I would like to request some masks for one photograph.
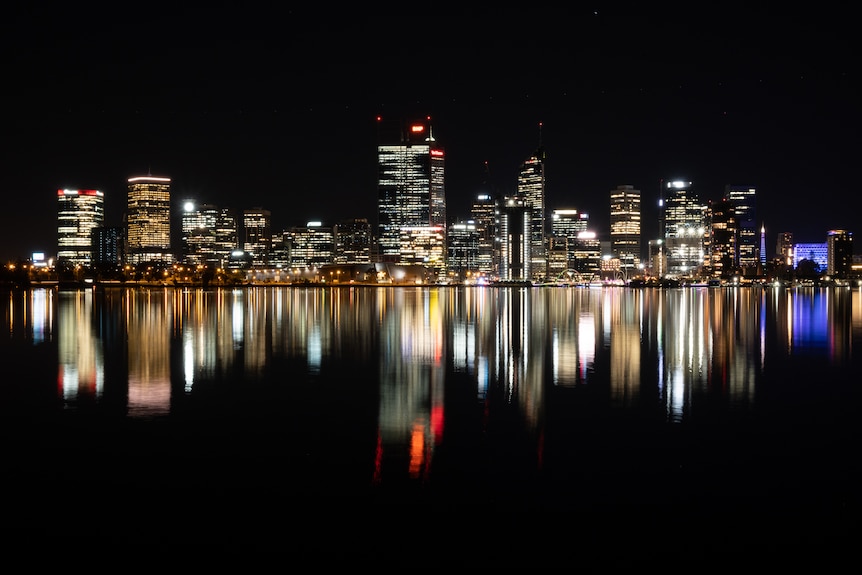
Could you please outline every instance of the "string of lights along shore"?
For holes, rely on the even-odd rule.
[[[29,262],[29,273],[79,281],[235,284],[257,283],[485,284],[621,285],[656,282],[704,283],[712,285],[807,279],[848,281],[862,277],[862,267],[853,254],[851,230],[825,230],[823,243],[794,244],[792,232],[779,232],[767,243],[765,224],[757,215],[757,186],[727,184],[722,198],[700,198],[695,182],[675,180],[659,182],[659,225],[654,231],[641,226],[642,190],[624,183],[608,190],[609,230],[594,230],[589,215],[574,205],[547,206],[545,190],[546,155],[539,126],[537,147],[521,164],[510,194],[500,194],[490,187],[477,191],[466,218],[453,218],[446,208],[446,151],[435,135],[431,119],[387,121],[377,118],[377,221],[359,218],[335,222],[312,221],[288,229],[272,230],[272,213],[264,206],[242,208],[209,204],[205,198],[182,198],[182,214],[171,214],[171,178],[166,175],[136,175],[128,178],[126,209],[121,226],[104,225],[104,193],[88,189],[58,189],[56,254],[37,253]],[[178,220],[179,239],[172,231],[172,221]],[[769,259],[767,245],[775,246]]]

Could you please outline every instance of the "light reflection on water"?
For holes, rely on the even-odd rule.
[[[699,421],[706,413],[755,414],[761,385],[774,386],[794,359],[813,359],[838,368],[851,364],[854,347],[862,340],[862,297],[859,289],[708,289],[639,290],[622,288],[401,288],[383,287],[305,288],[270,287],[239,289],[121,289],[66,291],[43,289],[8,294],[4,320],[3,363],[14,361],[15,341],[44,352],[39,361],[53,361],[51,350],[56,348],[56,398],[65,411],[83,407],[119,411],[129,418],[160,418],[195,405],[199,398],[222,394],[224,404],[258,393],[262,405],[301,395],[338,404],[335,388],[375,402],[377,419],[373,453],[373,482],[403,475],[409,481],[429,482],[437,451],[449,435],[447,427],[476,415],[486,431],[494,417],[503,419],[541,453],[548,426],[567,425],[555,403],[580,402],[579,414],[602,413],[606,408],[661,420],[670,425]],[[322,429],[331,424],[327,419],[350,417],[350,407],[333,407],[330,413],[324,405],[315,421]]]

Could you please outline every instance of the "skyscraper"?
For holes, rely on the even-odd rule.
[[[530,213],[529,238],[530,250],[529,254],[530,268],[530,280],[535,281],[544,281],[547,274],[547,261],[545,211],[545,163],[546,153],[540,142],[539,148],[521,165],[518,176],[518,193],[523,199]]]
[[[383,262],[396,263],[418,263],[416,257],[436,259],[427,263],[441,274],[445,274],[446,203],[445,196],[445,169],[444,152],[433,136],[430,118],[403,125],[378,122],[378,214],[377,231],[379,246],[378,259]]]
[[[733,204],[736,216],[736,221],[738,232],[736,251],[735,264],[740,267],[743,275],[755,275],[760,262],[758,228],[756,217],[756,188],[751,186],[726,185],[725,190],[725,198]]]
[[[530,264],[531,245],[530,240],[530,226],[532,219],[532,210],[521,195],[504,197],[500,215],[499,231],[501,248],[500,279],[504,281],[531,281]]]
[[[216,206],[208,204],[199,205],[191,199],[184,203],[181,218],[181,250],[182,260],[186,263],[197,265],[220,265],[220,261],[216,256],[216,226],[220,212]]]
[[[70,190],[62,189],[57,191],[58,205],[58,248],[57,255],[58,263],[89,266],[94,262],[92,235],[94,230],[104,224],[104,196],[102,192],[97,190]]]
[[[706,275],[716,279],[728,279],[737,273],[737,244],[739,233],[735,210],[736,204],[728,199],[708,202],[706,214],[706,227],[708,231],[704,240]]]
[[[678,277],[687,277],[695,275],[704,262],[703,240],[705,232],[704,217],[706,208],[699,200],[692,187],[691,182],[676,180],[666,183],[666,196],[664,202],[664,241],[667,263],[666,275]]]
[[[475,225],[478,238],[476,265],[478,273],[488,279],[496,279],[500,276],[498,270],[499,254],[499,246],[497,235],[498,204],[496,198],[486,193],[479,193],[471,205],[470,214]]]
[[[171,200],[170,196],[171,186],[170,178],[149,176],[133,177],[128,180],[128,188],[126,218],[128,248],[127,253],[128,263],[135,264],[149,262],[172,263],[170,214]]]
[[[242,223],[243,235],[243,250],[250,255],[254,266],[265,266],[269,264],[272,239],[271,228],[271,212],[261,207],[257,207],[244,210]]]
[[[852,232],[845,230],[829,230],[827,234],[827,266],[826,273],[837,278],[847,278],[850,273],[853,256],[853,236]]]
[[[635,269],[639,266],[641,257],[641,192],[630,185],[620,185],[610,192],[610,227],[611,249],[614,256],[619,259],[620,267],[625,271],[626,277],[631,277]]]

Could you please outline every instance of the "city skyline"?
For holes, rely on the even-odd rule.
[[[858,230],[860,207],[853,185],[860,121],[858,78],[851,61],[852,35],[840,33],[848,18],[839,13],[711,14],[583,10],[567,15],[542,12],[541,26],[522,29],[515,14],[497,13],[498,27],[483,26],[481,13],[449,19],[434,13],[422,22],[438,41],[428,43],[415,35],[406,50],[384,33],[393,18],[373,13],[345,14],[325,21],[309,7],[280,16],[224,9],[206,12],[206,26],[191,26],[198,14],[153,11],[115,28],[70,36],[62,32],[88,12],[39,14],[22,6],[13,17],[10,110],[7,130],[9,191],[0,233],[0,256],[6,261],[49,249],[56,241],[56,189],[97,189],[104,192],[106,224],[118,224],[124,210],[126,179],[150,173],[171,178],[175,210],[185,198],[240,209],[262,207],[272,211],[274,230],[320,219],[331,223],[360,216],[376,222],[376,118],[431,117],[437,139],[446,151],[446,196],[450,221],[468,217],[470,203],[490,180],[501,194],[515,191],[519,167],[540,144],[546,149],[547,210],[574,208],[589,214],[591,223],[606,238],[609,223],[608,194],[622,184],[642,190],[643,239],[658,235],[657,204],[662,180],[690,180],[702,202],[720,199],[726,185],[751,185],[758,189],[758,218],[765,224],[770,251],[779,233],[792,232],[799,242],[825,241],[828,229]],[[810,30],[821,24],[832,26],[835,34],[813,41]],[[138,33],[154,28],[166,41],[138,42]],[[322,48],[345,44],[351,47],[333,56]],[[806,204],[811,197],[825,200],[821,207]]]

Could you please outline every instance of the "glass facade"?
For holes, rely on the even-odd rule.
[[[666,275],[674,277],[687,277],[697,274],[704,261],[705,207],[699,200],[692,187],[691,182],[681,181],[671,181],[666,184],[664,210],[664,245],[666,252],[667,269]]]
[[[171,179],[163,177],[144,176],[129,178],[128,183],[127,208],[127,238],[128,246],[127,253],[128,263],[135,264],[150,262],[172,263],[170,214],[171,202]]]
[[[547,273],[546,232],[545,217],[545,151],[541,146],[537,151],[522,164],[518,176],[518,193],[524,200],[530,212],[529,238],[530,250],[529,256],[530,264],[530,280],[537,282],[545,281]]]
[[[445,273],[446,204],[444,179],[445,171],[445,159],[443,150],[438,146],[431,132],[430,122],[412,122],[405,131],[400,125],[386,134],[389,125],[381,127],[378,149],[378,259],[384,262],[401,263],[410,255],[410,259],[416,259],[416,235],[405,231],[426,227],[441,231],[443,255],[439,264],[439,273]]]
[[[504,281],[531,281],[530,264],[531,245],[530,238],[530,227],[532,220],[532,213],[531,209],[520,195],[516,196],[505,198],[500,217],[500,232],[501,252],[500,279]]]
[[[610,192],[610,227],[611,249],[614,256],[619,259],[620,266],[626,269],[628,275],[639,266],[641,258],[641,192],[630,185],[621,185]]]
[[[57,191],[58,207],[58,248],[57,255],[58,261],[76,265],[90,266],[94,262],[93,237],[94,230],[102,226],[104,222],[104,194],[97,190],[70,190],[62,189]]]
[[[759,244],[759,228],[756,219],[756,188],[752,186],[739,186],[727,185],[725,192],[725,198],[733,204],[737,223],[738,236],[734,263],[741,268],[744,275],[752,275],[756,273],[761,259]]]
[[[272,238],[271,227],[271,214],[269,210],[258,207],[245,210],[243,214],[243,250],[252,257],[252,265],[260,267],[269,265]]]

